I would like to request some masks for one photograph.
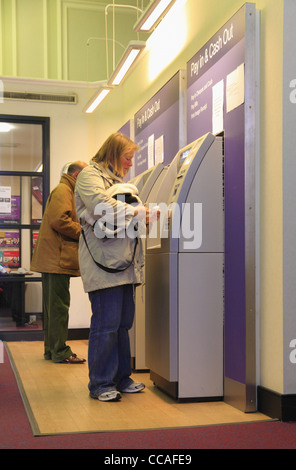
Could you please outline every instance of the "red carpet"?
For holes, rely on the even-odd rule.
[[[184,449],[296,449],[296,423],[268,422],[213,426],[190,428],[149,431],[142,431],[103,433],[92,433],[34,437],[32,434],[31,429],[6,352],[4,352],[4,363],[0,363],[0,449],[119,449],[178,449],[180,454]]]

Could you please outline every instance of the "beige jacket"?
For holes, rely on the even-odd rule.
[[[78,242],[81,231],[81,227],[78,221],[75,209],[75,200],[74,196],[75,180],[71,175],[63,174],[59,183],[56,188],[52,191],[48,199],[44,213],[36,245],[34,249],[30,270],[42,273],[50,273],[67,274],[73,276],[80,276],[78,260]]]
[[[141,284],[143,280],[143,261],[142,240],[138,240],[134,259],[135,238],[123,234],[124,230],[114,237],[100,237],[96,227],[84,220],[86,210],[93,220],[101,220],[97,209],[102,205],[110,208],[115,221],[121,219],[121,226],[125,229],[129,228],[133,220],[134,208],[130,205],[110,197],[107,190],[114,184],[122,183],[121,179],[95,162],[91,162],[89,166],[83,169],[78,176],[75,189],[76,210],[87,242],[87,246],[82,235],[79,241],[79,264],[85,292],[90,292],[96,290],[127,284]],[[107,272],[96,265],[93,258],[103,266],[113,269],[124,269],[127,265],[128,268],[117,273]]]

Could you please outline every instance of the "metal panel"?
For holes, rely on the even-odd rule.
[[[146,293],[146,361],[148,368],[169,382],[175,382],[178,378],[177,362],[178,340],[177,330],[178,322],[178,303],[177,274],[178,270],[177,263],[177,254],[163,253],[152,253],[147,252],[146,255],[146,284],[149,288]]]
[[[256,290],[256,246],[257,242],[256,223],[256,202],[256,176],[258,140],[258,125],[256,121],[257,107],[257,93],[256,86],[258,86],[257,68],[258,46],[258,15],[255,4],[248,3],[244,5],[245,11],[245,76],[244,133],[244,204],[245,248],[245,306],[244,319],[245,341],[245,375],[243,383],[225,375],[225,401],[246,412],[255,412],[257,407],[256,402],[256,325],[257,321],[256,314],[257,305]]]
[[[194,397],[204,398],[223,397],[223,318],[224,314],[223,303],[224,287],[223,277],[224,253],[180,253],[179,258],[179,395],[179,399]]]

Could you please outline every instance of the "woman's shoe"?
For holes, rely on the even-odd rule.
[[[91,395],[90,394],[91,398],[97,399],[100,401],[106,402],[109,401],[119,401],[121,397],[120,393],[116,390],[109,390],[111,391],[103,392],[97,396],[93,396]]]
[[[132,383],[124,389],[120,390],[123,393],[136,393],[142,391],[145,387],[146,386],[142,383],[136,383],[134,382]]]

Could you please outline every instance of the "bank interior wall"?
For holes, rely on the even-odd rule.
[[[283,15],[283,1],[271,0],[260,0],[255,2],[261,16],[260,25],[260,130],[260,208],[260,272],[258,297],[259,301],[259,339],[260,355],[259,364],[261,385],[280,394],[284,392],[283,375],[283,296],[282,273],[282,248],[283,244],[282,225],[282,115],[283,99],[282,95]],[[92,134],[95,149],[112,129],[118,128],[134,114],[176,71],[185,67],[186,63],[202,45],[245,3],[239,0],[227,0],[222,2],[198,0],[188,0],[177,16],[178,35],[169,35],[165,24],[159,26],[151,43],[154,47],[146,53],[135,70],[121,87],[113,92],[92,117],[92,128],[97,129],[103,123],[100,135]],[[153,63],[155,51],[157,47],[162,49],[161,53],[165,58],[165,51],[171,54],[173,41],[177,52],[179,47],[178,39],[182,34],[182,25],[186,25],[186,41],[180,52],[164,69],[160,70],[161,64],[156,64],[160,71],[153,80],[149,81],[149,73],[153,75],[150,69]],[[123,115],[119,115],[115,110],[117,103],[123,111]]]
[[[52,188],[58,183],[61,169],[64,163],[78,159],[88,161],[108,135],[118,129],[180,69],[186,69],[186,63],[206,42],[244,3],[240,0],[189,0],[181,2],[174,28],[179,33],[171,36],[166,30],[170,20],[169,15],[154,33],[155,37],[151,37],[145,53],[125,82],[111,93],[93,115],[87,116],[81,112],[84,105],[93,93],[93,89],[73,84],[53,84],[48,81],[13,79],[7,81],[10,89],[39,91],[40,90],[67,92],[77,92],[79,98],[77,106],[56,104],[16,102],[5,102],[0,105],[1,114],[37,115],[50,117],[50,182]],[[283,393],[283,297],[282,274],[282,95],[282,79],[283,31],[283,1],[275,0],[258,0],[255,5],[261,12],[261,36],[260,131],[260,286],[258,294],[260,301],[260,378],[261,385],[279,393]],[[76,280],[71,292],[75,301],[70,314],[70,328],[88,327],[89,323],[89,304],[87,296],[83,292],[81,280]],[[163,60],[157,61],[158,56]]]
[[[78,98],[78,105],[70,105],[32,102],[6,101],[0,105],[1,114],[28,116],[43,116],[50,117],[50,188],[51,190],[59,183],[62,169],[65,164],[69,162],[78,160],[89,161],[89,128],[87,116],[82,112],[83,104],[87,98],[87,92],[84,88],[76,87],[70,84],[69,86],[33,80],[4,79],[5,87],[11,91],[30,91],[40,93],[58,93],[67,94],[75,92]],[[81,278],[72,278],[70,283],[71,287],[71,299],[69,328],[89,328],[90,308],[88,298],[83,290]],[[24,268],[28,269],[30,268],[27,264]],[[41,289],[41,285],[35,287]]]

